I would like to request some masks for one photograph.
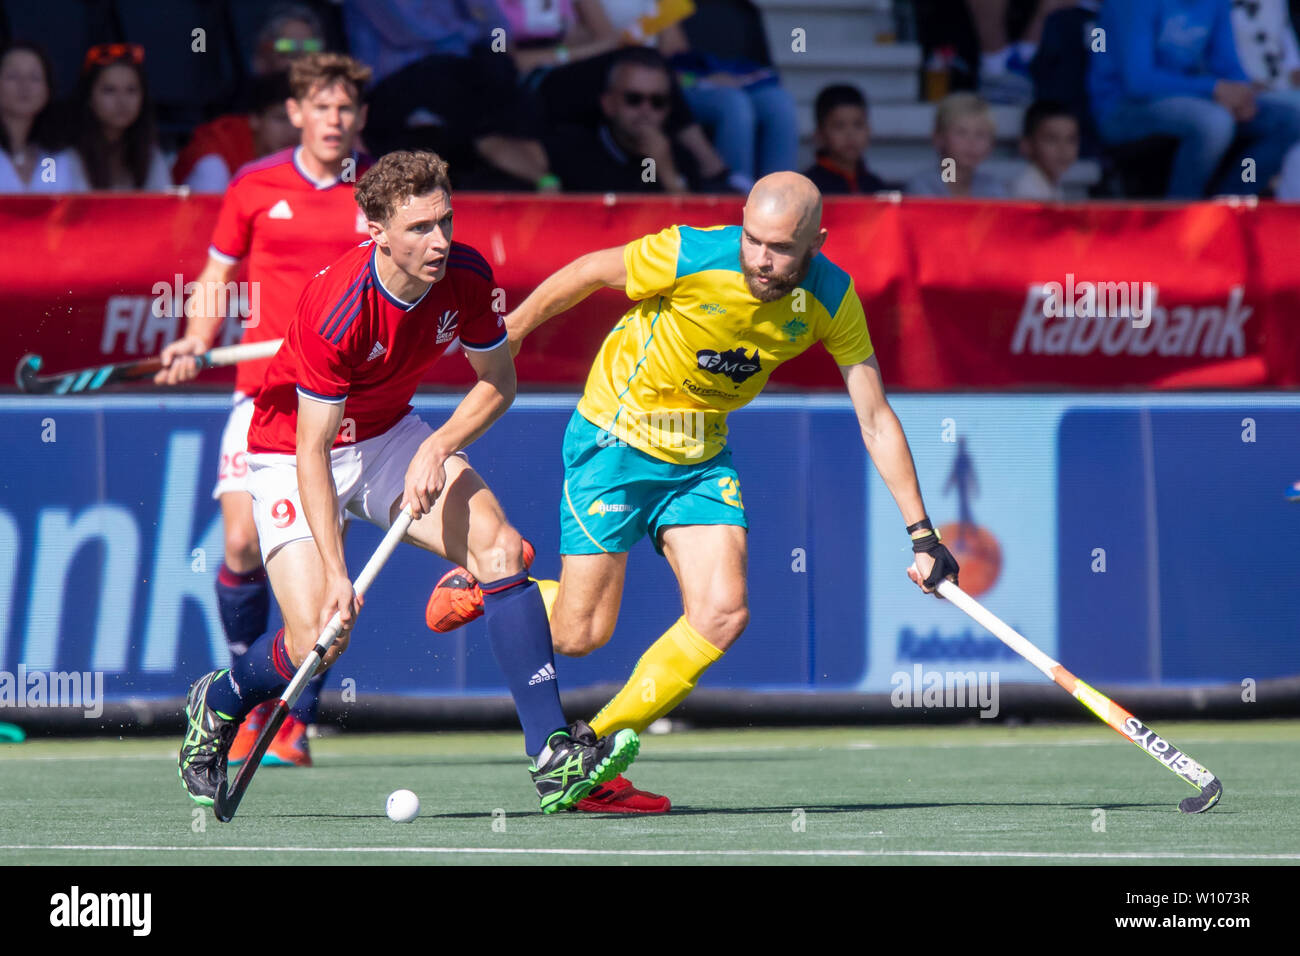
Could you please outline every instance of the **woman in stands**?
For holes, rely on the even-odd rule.
[[[0,193],[49,192],[56,190],[52,151],[50,108],[52,97],[52,70],[47,55],[35,45],[14,42],[0,51]]]
[[[76,125],[71,137],[73,146],[55,156],[59,192],[98,190],[133,191],[162,191],[171,185],[170,175],[157,144],[152,108],[143,76],[144,49],[136,44],[109,44],[92,47],[87,54],[78,87]]]

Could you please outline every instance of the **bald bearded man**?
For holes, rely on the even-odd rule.
[[[636,304],[619,320],[601,347],[564,438],[565,481],[561,511],[562,575],[549,612],[554,649],[569,656],[584,656],[609,642],[617,620],[629,548],[644,534],[668,560],[679,584],[685,612],[644,654],[624,687],[590,723],[602,737],[627,726],[640,733],[678,705],[740,636],[749,621],[746,580],[747,530],[740,484],[727,444],[726,415],[756,398],[776,366],[821,341],[840,367],[868,453],[897,503],[916,555],[909,577],[927,594],[945,577],[956,582],[958,565],[927,518],[908,443],[884,392],[861,304],[849,275],[822,254],[821,195],[810,179],[784,171],[756,182],[744,208],[743,225],[705,228],[674,226],[626,245],[586,254],[547,278],[505,321],[514,352],[530,332],[602,287],[623,289]],[[457,568],[440,582],[429,602],[427,622],[436,631],[448,631],[481,614],[482,597],[467,570]],[[619,779],[592,792],[577,808],[605,812],[665,812],[671,803]]]

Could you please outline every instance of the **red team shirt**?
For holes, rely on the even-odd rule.
[[[304,289],[294,318],[285,333],[285,342],[272,359],[256,404],[248,439],[249,452],[295,454],[299,394],[323,402],[346,403],[346,416],[356,424],[350,441],[342,429],[333,447],[373,438],[386,432],[412,410],[409,402],[423,376],[457,337],[465,350],[486,351],[497,347],[507,340],[503,319],[491,309],[494,283],[491,267],[474,248],[455,242],[451,243],[445,275],[412,304],[396,299],[381,285],[373,264],[378,248],[370,240],[348,252],[310,281]]]
[[[241,340],[250,343],[283,338],[304,286],[314,275],[367,235],[366,219],[355,203],[353,182],[334,181],[323,186],[310,179],[298,163],[300,147],[294,147],[247,164],[238,171],[226,191],[209,250],[212,257],[231,264],[248,257],[249,281],[257,283],[258,308],[251,314]],[[270,359],[239,363],[235,389],[253,397],[259,392]],[[370,165],[369,158],[358,157],[356,175],[358,179]]]

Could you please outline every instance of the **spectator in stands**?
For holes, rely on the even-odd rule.
[[[563,126],[547,137],[547,149],[565,191],[682,193],[715,185],[702,182],[691,152],[669,138],[666,121],[670,103],[671,73],[664,59],[651,49],[633,47],[619,53],[611,67],[600,102],[605,121],[595,132],[584,126]]]
[[[1031,0],[1029,18],[1018,42],[1011,42],[1008,30],[1008,11],[1010,0],[966,0],[980,45],[981,57],[979,75],[980,93],[992,103],[1027,104],[1033,95],[1033,85],[1029,77],[1029,66],[1034,57],[1046,18],[1057,9],[1070,6],[1073,0]]]
[[[1231,11],[1236,51],[1243,70],[1259,90],[1261,95],[1279,99],[1295,107],[1300,106],[1300,47],[1286,0],[1234,0]]]
[[[299,130],[290,122],[286,102],[291,95],[287,72],[257,76],[253,82],[249,112],[222,116],[196,128],[188,144],[181,150],[172,169],[172,180],[200,193],[222,193],[237,170],[248,162],[295,145],[301,140]]]
[[[1054,11],[1044,21],[1040,42],[1030,66],[1036,100],[1048,100],[1063,104],[1080,123],[1080,154],[1092,158],[1098,155],[1097,135],[1092,119],[1087,87],[1087,74],[1100,0],[1079,0],[1072,5]]]
[[[36,46],[24,43],[6,45],[0,53],[0,193],[47,192],[55,190],[55,165],[52,161],[52,137],[49,107],[52,99],[52,67],[45,53]]]
[[[533,0],[498,0],[499,7],[507,23],[509,51],[525,86],[535,89],[549,72],[572,70],[578,63],[617,50],[623,43],[610,22],[600,0],[557,0],[540,4]]]
[[[322,52],[325,48],[325,33],[323,24],[311,8],[299,3],[277,3],[269,9],[266,20],[258,32],[251,65],[254,77],[287,72],[294,59],[307,53]]]
[[[814,105],[815,121],[816,164],[803,173],[826,195],[872,193],[889,189],[888,185],[866,167],[865,157],[870,137],[867,102],[863,94],[855,87],[847,85],[832,85],[820,90]]]
[[[55,173],[58,192],[76,192],[91,190],[162,191],[172,185],[167,166],[157,145],[152,108],[143,76],[144,49],[137,44],[106,44],[92,47],[86,55],[75,101],[77,126],[72,135],[74,145],[55,156]]]
[[[1280,169],[1284,153],[1300,136],[1300,111],[1256,93],[1236,56],[1228,0],[1126,0],[1104,4],[1098,26],[1105,31],[1106,51],[1093,53],[1089,83],[1095,121],[1103,142],[1121,144],[1160,133],[1179,139],[1167,193],[1169,198],[1198,199],[1212,186],[1216,193],[1259,193]],[[1240,162],[1230,158],[1217,182],[1214,177],[1236,140],[1241,145]]]
[[[701,123],[712,131],[714,145],[729,167],[750,181],[773,172],[791,170],[796,166],[799,140],[796,103],[773,69],[747,60],[727,60],[691,48],[684,29],[676,23],[662,29],[657,36],[659,51],[669,57],[692,112]]]
[[[424,0],[343,0],[343,14],[352,55],[373,68],[376,83],[371,95],[365,139],[370,152],[376,155],[396,149],[432,149],[449,162],[458,188],[521,189],[554,190],[558,185],[540,141],[541,127],[522,89],[513,61],[492,45],[506,35],[506,21],[494,0],[469,0],[432,4]]]
[[[945,97],[936,108],[933,141],[939,158],[936,166],[913,177],[903,190],[910,195],[949,198],[1006,198],[1006,186],[1001,180],[979,167],[990,156],[995,142],[996,130],[994,118],[987,102],[975,94],[961,91]]]
[[[1281,171],[1273,181],[1272,185],[1274,196],[1277,200],[1287,202],[1300,202],[1300,144],[1296,144],[1288,151],[1284,159]]]
[[[1062,177],[1076,162],[1079,155],[1080,129],[1078,120],[1064,105],[1049,101],[1037,101],[1025,112],[1020,150],[1030,164],[1010,185],[1009,191],[1011,198],[1044,201],[1062,201],[1066,198],[1062,185]]]
[[[655,47],[659,29],[688,12],[668,13],[665,17],[641,16],[661,6],[652,0],[633,0],[632,5],[611,0],[569,3],[561,1],[555,7],[566,25],[565,32],[576,31],[578,36],[592,35],[595,39],[579,48],[555,47],[547,50],[538,28],[521,34],[528,43],[542,42],[544,49],[519,51],[514,55],[529,89],[534,91],[551,129],[565,126],[586,126],[594,133],[604,120],[599,100],[619,45]],[[701,177],[711,182],[725,182],[731,191],[746,192],[752,185],[752,177],[731,169],[699,124],[674,74],[666,129],[675,146],[688,150]],[[501,0],[501,7],[514,25],[520,11],[535,6],[530,0]],[[612,43],[610,52],[595,53],[597,47]]]

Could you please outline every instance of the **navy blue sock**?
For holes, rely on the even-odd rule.
[[[550,628],[541,594],[534,582],[522,573],[493,582],[479,582],[484,598],[484,614],[492,650],[510,688],[524,733],[526,752],[533,758],[543,750],[551,734],[567,726],[560,702],[555,671]]]
[[[216,588],[219,608],[224,630],[233,655],[239,657],[267,630],[270,611],[270,591],[265,570],[262,566],[246,574],[235,573],[224,562],[218,573]]]
[[[316,724],[319,710],[320,696],[325,675],[321,674],[308,681],[290,713],[299,720],[308,725]]]
[[[241,720],[260,703],[278,696],[292,679],[296,670],[289,658],[284,642],[284,628],[273,633],[267,633],[253,644],[246,653],[235,659],[228,673],[213,681],[208,690],[206,698],[208,705],[227,718]]]

